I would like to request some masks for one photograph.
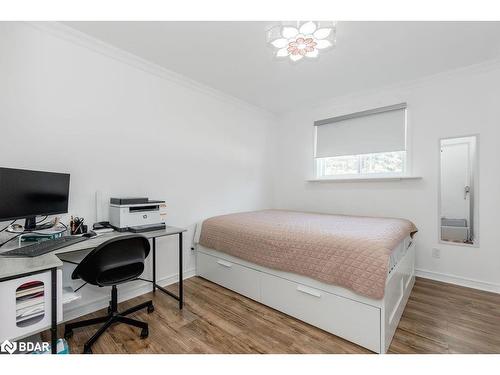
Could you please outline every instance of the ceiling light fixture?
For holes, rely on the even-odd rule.
[[[316,58],[321,50],[327,49],[335,45],[336,29],[336,23],[332,21],[314,21],[298,22],[284,22],[271,28],[267,33],[267,42],[276,49],[275,56],[279,58],[289,57],[293,62],[298,61],[305,57],[308,58]]]

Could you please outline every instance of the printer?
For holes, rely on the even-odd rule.
[[[110,225],[116,230],[121,232],[125,231],[138,232],[144,232],[166,228],[165,222],[166,216],[166,203],[162,200],[151,200],[148,198],[110,198]]]

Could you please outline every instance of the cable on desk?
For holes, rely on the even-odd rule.
[[[36,224],[39,224],[46,220],[48,217],[48,215],[45,215],[45,217],[39,221],[36,222]]]
[[[50,234],[54,235],[59,234],[65,232],[68,228],[64,223],[60,222],[58,224],[62,225],[64,229],[61,229],[61,230],[57,232],[51,233]],[[48,234],[45,232],[38,232],[35,230],[33,231],[26,231],[20,234],[28,234],[26,233],[35,234]]]

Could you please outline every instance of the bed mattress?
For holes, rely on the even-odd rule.
[[[201,227],[199,243],[205,247],[220,251],[263,266],[306,276],[328,283],[344,287],[364,296],[380,300],[384,295],[386,279],[390,271],[404,255],[409,243],[406,239],[412,236],[417,230],[414,224],[404,219],[331,215],[280,210],[257,211],[218,216],[205,220]]]

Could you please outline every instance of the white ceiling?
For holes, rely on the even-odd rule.
[[[272,57],[272,50],[266,45],[265,32],[272,23],[266,22],[194,22],[64,22],[69,26],[166,68],[275,113],[279,113],[301,105],[313,104],[338,96],[369,88],[374,88],[421,77],[494,58],[500,56],[500,22],[339,22],[337,29],[337,46],[320,56],[317,61],[301,61],[295,64],[285,60],[277,60]]]

